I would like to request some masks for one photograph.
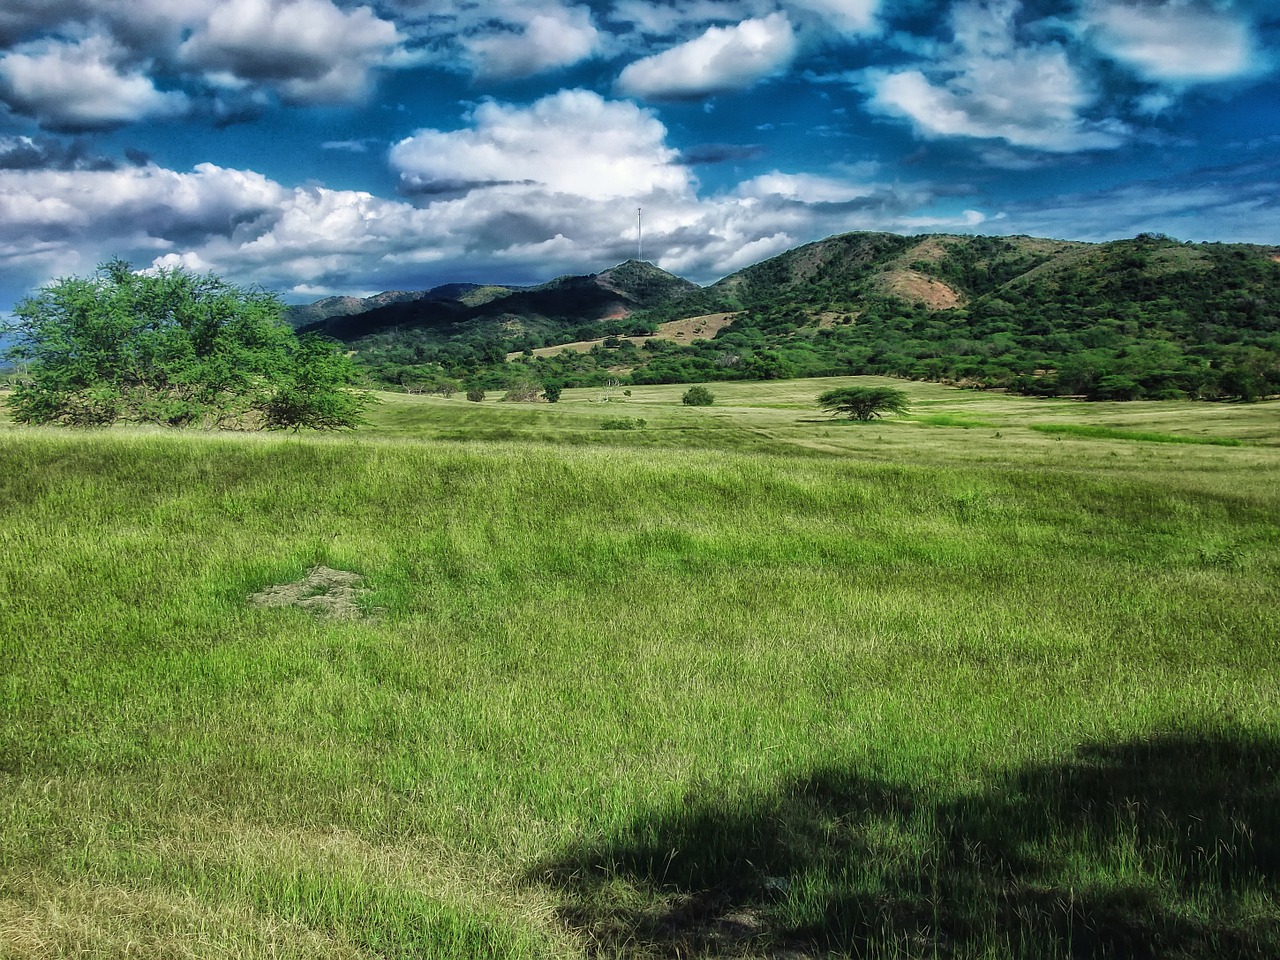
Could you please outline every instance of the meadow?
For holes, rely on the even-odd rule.
[[[1280,941],[1280,404],[1080,403],[862,378],[908,390],[909,415],[863,425],[826,418],[815,395],[850,379],[713,384],[714,407],[682,407],[683,385],[566,391],[557,405],[387,395],[353,435],[228,435],[136,429],[73,431],[0,425],[0,957],[948,957],[1276,957]],[[263,587],[296,582],[317,565],[358,573],[366,586],[352,620],[248,602]],[[601,429],[618,417],[645,421],[636,429]]]

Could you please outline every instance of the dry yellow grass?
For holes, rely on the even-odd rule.
[[[687,343],[700,339],[711,339],[722,329],[732,323],[737,313],[716,313],[667,322],[659,325],[657,332],[651,336],[621,337],[617,339],[630,342],[639,347],[650,339]],[[604,338],[561,344],[535,349],[532,355],[543,357],[555,356],[566,351],[585,353],[604,342]],[[508,361],[520,355],[519,351],[507,354]]]

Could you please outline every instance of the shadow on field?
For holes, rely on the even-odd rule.
[[[1149,958],[1272,958],[1280,955],[1280,741],[1248,736],[1197,736],[1171,733],[1123,743],[1085,746],[1060,763],[1033,765],[1003,775],[984,788],[939,801],[920,789],[858,776],[847,770],[822,769],[764,796],[693,796],[681,808],[642,815],[614,842],[575,848],[533,870],[532,878],[561,891],[561,920],[579,934],[591,955],[637,957],[855,956]]]

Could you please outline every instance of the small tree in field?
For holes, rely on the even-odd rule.
[[[688,389],[682,397],[682,403],[686,405],[699,406],[712,405],[714,402],[714,396],[705,386],[695,386]]]
[[[93,277],[60,279],[19,303],[6,327],[15,341],[6,356],[26,367],[27,374],[8,401],[16,421],[28,423],[92,426],[124,422],[233,428],[315,427],[325,429],[355,426],[369,396],[349,390],[356,377],[353,363],[334,343],[317,338],[299,340],[282,319],[282,302],[272,294],[237,287],[213,275],[196,275],[181,269],[136,274],[126,262],[117,259],[101,267]]]
[[[843,414],[853,420],[869,421],[886,413],[903,414],[907,411],[908,397],[902,390],[886,387],[846,387],[823,392],[817,399],[818,406],[831,412],[832,416]]]

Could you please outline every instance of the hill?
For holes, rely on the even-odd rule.
[[[850,233],[798,247],[701,288],[649,264],[630,261],[598,274],[565,277],[525,290],[491,287],[479,303],[464,296],[421,297],[346,316],[332,316],[313,327],[350,342],[382,382],[466,380],[497,388],[519,378],[586,386],[614,378],[636,383],[875,374],[1095,399],[1260,397],[1280,392],[1280,248],[1246,244],[1188,244],[1155,234],[1101,244],[1034,238]],[[663,323],[725,313],[736,318],[705,339],[683,344],[651,338]],[[585,342],[587,348],[538,357],[548,345]]]

